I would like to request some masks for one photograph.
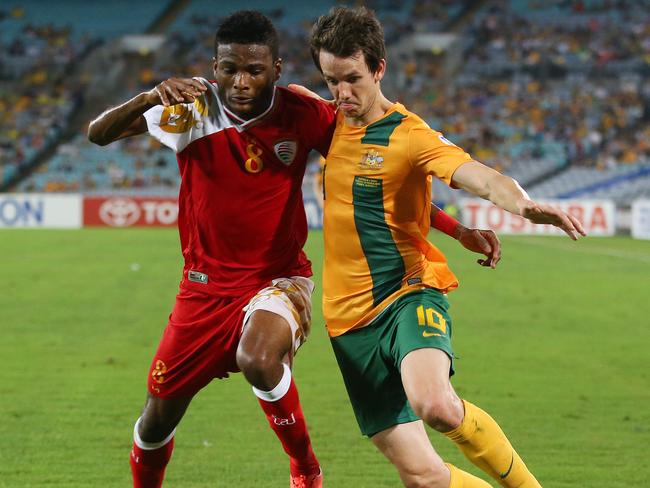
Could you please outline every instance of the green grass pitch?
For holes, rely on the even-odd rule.
[[[650,243],[623,238],[586,238],[577,243],[558,237],[503,237],[503,259],[497,271],[480,268],[472,255],[445,236],[431,235],[446,253],[462,284],[451,296],[455,351],[459,357],[454,384],[461,395],[490,412],[500,423],[544,487],[616,488],[649,486],[650,397]],[[58,487],[130,487],[128,460],[133,425],[144,400],[147,368],[171,308],[180,275],[181,264],[177,233],[173,230],[0,231],[0,488]],[[241,374],[227,380],[214,382],[198,395],[177,432],[175,453],[167,473],[166,487],[288,487],[288,463]],[[401,486],[393,469],[358,431],[324,328],[317,289],[313,335],[298,355],[295,373],[316,450],[331,488],[372,488]],[[432,443],[445,459],[481,476],[443,436],[431,432]],[[320,281],[323,235],[313,231],[307,248]]]

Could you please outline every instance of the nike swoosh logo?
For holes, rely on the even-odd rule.
[[[500,479],[505,479],[510,473],[512,469],[514,461],[514,453],[513,451],[510,465],[508,469],[505,473],[499,475],[500,477]]]
[[[432,333],[424,331],[423,332],[423,337],[441,336],[442,336],[442,334],[436,333]]]

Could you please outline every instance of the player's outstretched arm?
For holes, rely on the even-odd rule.
[[[103,146],[119,139],[147,132],[147,126],[143,115],[147,110],[156,105],[170,106],[181,103],[190,103],[208,89],[198,80],[187,78],[171,78],[159,84],[151,90],[140,94],[120,105],[104,112],[90,123],[88,130],[88,137],[91,142]]]
[[[476,161],[472,161],[461,166],[456,170],[452,178],[452,184],[482,198],[492,201],[496,205],[510,212],[521,216],[536,224],[550,224],[562,229],[572,240],[577,240],[578,235],[586,236],[586,234],[580,222],[574,217],[553,206],[539,203],[532,200],[519,184],[515,180],[496,171]]]
[[[464,247],[470,251],[485,255],[487,259],[478,259],[477,261],[481,266],[495,268],[501,257],[501,246],[500,241],[493,230],[469,229],[434,204],[431,205],[431,226],[440,231],[445,233],[458,241]]]

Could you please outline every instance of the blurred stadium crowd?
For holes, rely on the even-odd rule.
[[[361,2],[377,11],[386,31],[389,68],[384,90],[478,159],[516,177],[537,197],[608,197],[624,204],[639,196],[650,195],[650,0],[425,0],[376,0]],[[99,148],[85,141],[85,124],[104,107],[115,104],[171,76],[211,76],[214,30],[221,17],[241,7],[256,8],[271,16],[280,33],[284,69],[281,84],[300,83],[328,95],[310,57],[306,41],[313,18],[337,3],[333,0],[320,0],[292,6],[276,1],[220,2],[220,12],[210,0],[171,2],[113,0],[110,4],[69,0],[46,5],[35,0],[18,0],[14,7],[0,6],[0,188],[4,190],[57,192],[174,194],[179,183],[174,155],[149,138],[138,138]],[[122,50],[122,35],[148,33],[162,36],[159,49]],[[455,198],[444,185],[434,183],[435,200],[446,202]],[[451,41],[444,45],[435,42],[449,33]],[[315,161],[308,172],[312,178],[319,170]],[[309,183],[304,187],[307,194],[314,191]]]

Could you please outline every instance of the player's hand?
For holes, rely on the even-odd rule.
[[[288,87],[293,92],[316,99],[320,101],[331,105],[336,106],[335,100],[327,100],[322,97],[316,93],[305,87],[301,85],[295,84],[289,84]]]
[[[578,240],[578,235],[587,236],[580,222],[573,216],[555,207],[545,204],[540,204],[531,200],[526,199],[519,201],[518,206],[520,215],[535,224],[551,224],[561,229],[573,240]]]
[[[494,270],[501,257],[501,244],[499,239],[493,230],[470,229],[460,225],[457,234],[457,240],[468,250],[485,255],[487,259],[481,259],[477,260],[478,264],[485,267],[490,267]]]
[[[207,90],[206,86],[198,80],[191,78],[171,78],[162,82],[147,93],[147,101],[153,105],[162,105],[166,107],[183,103],[192,103]]]

